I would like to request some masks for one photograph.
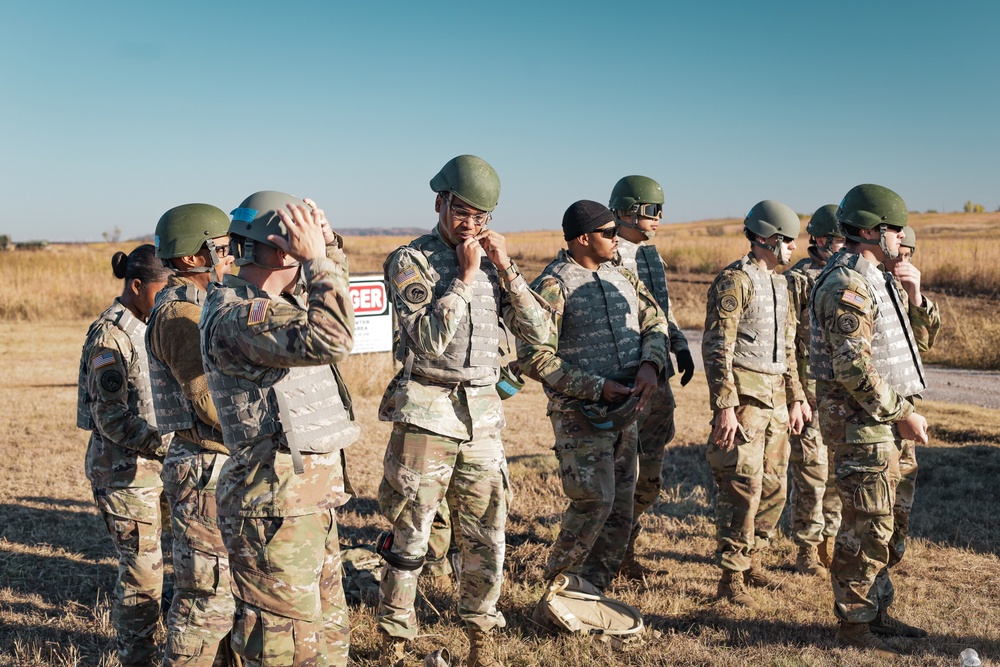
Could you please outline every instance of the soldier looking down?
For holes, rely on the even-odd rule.
[[[255,192],[233,211],[229,233],[240,275],[209,286],[200,324],[203,364],[230,458],[223,466],[217,486],[218,521],[229,556],[236,606],[232,646],[247,665],[299,664],[348,665],[349,619],[342,583],[336,509],[347,501],[343,449],[358,438],[350,397],[336,366],[352,349],[354,316],[349,293],[348,269],[342,239],[331,230],[323,211],[310,202],[277,191]]]
[[[418,577],[424,565],[435,512],[446,498],[461,562],[458,613],[465,625],[470,644],[468,666],[500,665],[490,648],[489,634],[507,623],[497,607],[503,576],[506,519],[511,493],[500,430],[506,425],[496,384],[500,375],[501,322],[516,336],[533,344],[546,340],[550,319],[507,252],[504,236],[487,227],[499,198],[500,182],[495,170],[481,158],[466,154],[449,160],[431,181],[438,221],[433,231],[392,252],[383,266],[390,294],[399,319],[400,341],[396,355],[404,367],[387,388],[378,416],[394,425],[384,456],[384,476],[379,489],[379,505],[392,526],[391,534],[380,540],[379,553],[385,558],[377,623],[382,634],[382,653],[388,665],[404,662],[408,643],[418,632],[414,607]]]

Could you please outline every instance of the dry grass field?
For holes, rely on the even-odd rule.
[[[47,665],[115,665],[108,599],[116,572],[111,545],[94,507],[82,464],[87,435],[75,428],[76,368],[86,326],[119,288],[110,275],[111,246],[63,247],[40,253],[0,253],[0,353],[4,362],[0,383],[0,553],[0,667]],[[639,552],[657,573],[644,583],[616,582],[612,593],[641,609],[653,631],[642,643],[622,651],[588,639],[546,635],[530,621],[531,608],[541,593],[541,571],[564,507],[543,394],[535,382],[505,405],[509,424],[504,436],[516,495],[509,520],[507,570],[501,605],[509,623],[501,644],[505,665],[602,665],[882,665],[868,654],[835,648],[830,583],[792,573],[793,544],[779,537],[767,561],[782,582],[781,590],[754,593],[764,610],[753,613],[714,601],[717,571],[713,565],[712,481],[703,456],[709,418],[705,377],[699,372],[686,388],[676,386],[678,430],[664,462],[666,487],[644,523]],[[1000,657],[1000,537],[995,488],[1000,475],[1000,411],[928,402],[924,411],[932,425],[932,444],[918,449],[921,471],[909,551],[896,573],[898,615],[931,631],[929,639],[891,642],[906,653],[900,664],[954,666],[963,647],[975,647],[990,665]],[[940,300],[946,317],[983,315],[982,324],[946,322],[940,347],[967,347],[967,358],[945,349],[938,361],[993,369],[977,346],[984,340],[1000,350],[996,324],[1000,247],[984,241],[1000,230],[1000,214],[981,216],[913,216],[922,242],[916,257],[932,297]],[[374,499],[388,426],[374,418],[379,396],[393,371],[392,361],[385,354],[350,357],[343,369],[356,398],[363,436],[347,453],[359,495],[339,512],[343,543],[371,542],[386,526]],[[685,326],[701,325],[704,290],[713,272],[743,252],[737,221],[667,226],[657,242],[678,274],[670,284]],[[429,591],[429,604],[419,608],[427,648],[443,643],[461,657],[467,649],[448,592]],[[510,234],[510,247],[527,275],[534,276],[562,244],[556,232]],[[354,273],[379,271],[385,253],[404,239],[348,238]],[[352,608],[354,659],[361,666],[377,665],[372,609]],[[942,239],[940,256],[930,250],[936,238]],[[722,228],[722,236],[704,231],[714,224]]]

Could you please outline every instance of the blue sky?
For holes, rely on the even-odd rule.
[[[634,173],[652,176],[664,186],[668,222],[742,215],[760,199],[779,199],[804,214],[838,199],[857,182],[877,182],[899,191],[912,210],[958,210],[968,198],[995,210],[1000,204],[1000,61],[995,40],[1000,28],[1000,2],[727,2],[366,2],[59,2],[38,0],[0,4],[0,188],[7,203],[0,229],[18,239],[93,240],[117,226],[126,238],[150,233],[162,211],[182,203],[204,201],[229,211],[254,190],[279,189],[318,200],[337,227],[432,226],[434,217],[428,181],[449,157],[474,153],[494,164],[503,184],[495,225],[498,230],[557,229],[564,209],[578,198],[606,201],[617,178]]]

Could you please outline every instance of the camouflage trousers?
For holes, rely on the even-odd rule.
[[[595,429],[579,412],[556,412],[549,414],[555,434],[554,451],[557,457],[563,490],[570,502],[563,517],[559,535],[551,550],[544,577],[549,581],[562,572],[578,574],[599,588],[606,588],[619,570],[632,530],[632,516],[637,469],[637,451],[638,429],[634,423],[621,430],[602,431]]]
[[[466,441],[441,435],[404,423],[395,423],[387,446],[384,461],[384,476],[378,491],[381,510],[392,525],[393,538],[392,553],[417,562],[426,557],[434,519],[445,499],[450,510],[453,535],[460,553],[459,614],[464,623],[486,630],[507,625],[503,615],[497,608],[503,577],[506,518],[511,495],[503,446],[498,433]],[[379,628],[390,636],[408,639],[417,636],[418,626],[414,606],[417,593],[417,580],[423,568],[404,569],[386,563],[383,570],[377,621]]]
[[[335,509],[305,515],[269,517],[219,516],[218,521],[229,556],[236,606],[231,646],[247,667],[281,665],[348,666],[350,626],[342,579],[342,571]]]
[[[835,482],[835,470],[830,464],[829,450],[823,441],[818,425],[818,415],[814,415],[813,421],[807,424],[800,435],[790,434],[789,476],[791,481],[791,502],[792,538],[797,546],[819,545],[825,538],[835,536],[840,526],[840,501]]]
[[[123,666],[158,664],[154,635],[160,618],[164,568],[161,543],[162,520],[161,515],[161,487],[138,488],[93,487],[94,498],[114,544],[118,559],[118,572],[112,606],[112,620],[117,635],[116,644],[119,660]]]
[[[425,564],[421,574],[431,577],[450,576],[454,573],[449,557],[454,542],[452,534],[452,524],[447,499],[443,499],[432,521]]]
[[[655,393],[649,403],[638,427],[638,467],[633,502],[632,529],[628,548],[632,548],[640,530],[639,517],[657,501],[663,484],[663,459],[666,446],[671,442],[675,434],[674,416],[675,402],[668,379],[660,379]]]
[[[889,566],[893,557],[890,546],[894,532],[893,512],[900,475],[900,453],[896,443],[891,441],[874,444],[836,444],[835,452],[837,487],[843,503],[842,524],[837,537],[831,573],[835,602],[835,614],[841,620],[858,623],[873,621],[879,610],[888,608],[894,600],[894,589],[889,576]]]
[[[222,454],[206,451],[197,445],[175,437],[164,461],[162,474],[165,494],[170,502],[173,539],[173,556],[175,591],[167,620],[167,638],[163,666],[170,667],[182,665],[195,667],[231,664],[228,636],[233,625],[235,606],[232,590],[228,556],[217,521],[216,500],[216,486],[223,463],[228,457]]]
[[[892,567],[901,561],[904,555],[909,531],[910,516],[914,500],[918,468],[916,456],[916,442],[911,440],[901,440],[899,467],[900,478],[897,487],[893,507],[893,533],[890,542],[890,554],[888,567]]]
[[[709,443],[706,455],[718,489],[716,504],[716,562],[722,569],[741,571],[749,569],[753,553],[766,548],[774,533],[785,503],[787,488],[787,470],[789,454],[789,417],[782,390],[775,395],[778,407],[772,408],[755,399],[741,396],[741,405],[734,409],[740,429],[737,433],[734,447],[725,452],[714,443]]]

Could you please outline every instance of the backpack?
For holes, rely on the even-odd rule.
[[[603,636],[624,644],[637,638],[644,632],[644,622],[641,614],[636,608],[604,595],[593,585],[581,577],[571,574],[560,574],[551,584],[536,607],[533,616],[534,621],[550,631]]]
[[[347,547],[341,546],[341,559],[343,567],[342,581],[345,595],[348,602],[354,605],[360,605],[367,604],[373,606],[378,605],[382,566],[382,560],[377,554],[374,546],[368,545]]]

